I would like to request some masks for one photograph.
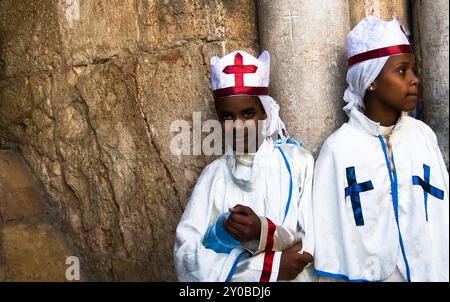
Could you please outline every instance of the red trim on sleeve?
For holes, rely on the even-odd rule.
[[[265,252],[264,262],[263,266],[263,270],[260,278],[260,282],[269,282],[272,271],[273,257],[274,259],[275,252],[273,251],[269,251],[271,252]]]
[[[272,271],[273,260],[275,253],[276,252],[272,251],[274,240],[274,235],[276,228],[276,226],[270,219],[266,218],[268,223],[267,241],[266,242],[264,261],[263,266],[263,270],[260,278],[260,282],[269,282]]]
[[[274,234],[276,229],[276,225],[269,219],[266,217],[268,224],[268,228],[266,244],[264,251],[272,251],[273,246],[274,242]]]

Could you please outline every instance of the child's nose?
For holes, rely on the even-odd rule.
[[[243,127],[245,122],[245,120],[238,118],[234,120],[233,125],[234,128],[239,129]]]

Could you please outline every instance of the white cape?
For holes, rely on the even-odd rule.
[[[253,251],[262,244],[253,244],[254,248],[240,246],[229,253],[218,253],[203,246],[202,240],[208,227],[215,223],[216,219],[230,208],[238,204],[250,206],[257,215],[267,217],[276,225],[274,249],[284,249],[289,247],[299,240],[303,240],[303,250],[313,254],[314,244],[311,197],[312,189],[312,179],[314,159],[304,148],[290,144],[283,144],[281,147],[289,163],[292,176],[292,194],[288,213],[283,223],[290,187],[290,176],[281,153],[271,140],[265,140],[256,153],[253,164],[252,177],[250,183],[242,185],[233,178],[234,156],[225,155],[214,161],[204,169],[199,178],[177,228],[174,253],[177,276],[180,281],[224,281],[228,279],[232,281],[259,281],[263,270],[265,252],[255,254],[250,257],[246,255],[240,259],[231,278],[230,273],[237,257],[246,249]],[[269,281],[277,281],[281,251],[275,251]],[[308,280],[313,276],[312,265],[297,277],[302,280]]]
[[[392,132],[391,141],[395,167],[395,173],[390,173],[387,167],[385,154],[379,136],[379,124],[374,123],[355,108],[351,111],[349,121],[329,137],[323,145],[316,163],[313,186],[313,206],[315,241],[315,272],[321,276],[354,281],[383,281],[393,274],[398,269],[406,281],[449,281],[449,176],[433,131],[427,125],[420,121],[407,116],[401,116]],[[431,188],[422,181],[426,178],[424,174],[429,174],[427,182],[434,187],[433,195],[425,192]]]

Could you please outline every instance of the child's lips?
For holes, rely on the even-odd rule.
[[[416,101],[417,99],[417,94],[408,94],[407,97],[408,99]]]

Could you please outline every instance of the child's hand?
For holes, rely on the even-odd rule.
[[[260,238],[261,226],[261,222],[259,218],[250,207],[243,206],[239,204],[229,209],[230,213],[231,213],[228,219],[224,220],[224,227],[226,231],[230,234],[237,240],[241,242],[244,242]]]
[[[313,257],[307,252],[299,253],[302,247],[302,243],[297,243],[288,249],[282,252],[278,277],[278,280],[294,280],[297,276],[304,268],[308,263],[313,261]]]

